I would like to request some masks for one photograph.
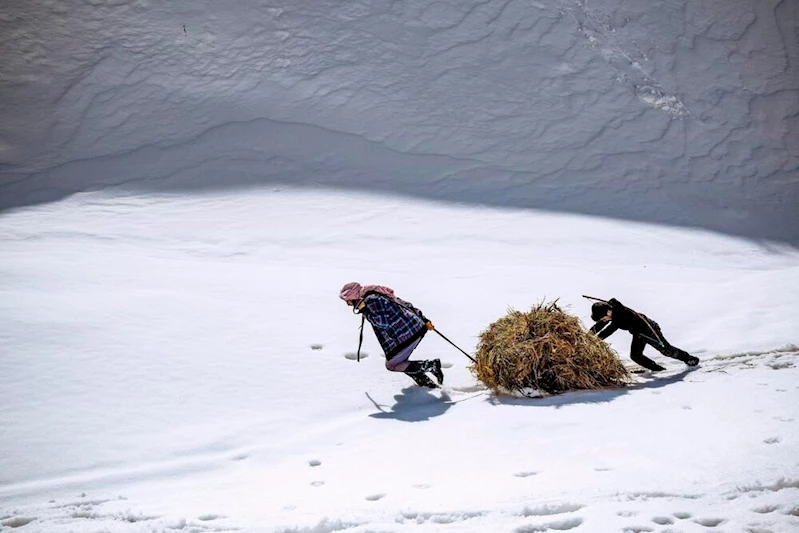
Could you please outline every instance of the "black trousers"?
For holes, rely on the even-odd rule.
[[[662,355],[685,362],[690,355],[685,351],[671,345],[664,337],[658,324],[649,318],[648,323],[650,326],[649,331],[632,333],[633,339],[631,345],[631,351],[630,356],[633,361],[644,368],[651,370],[662,370],[665,369],[643,354],[643,350],[647,344],[658,350]]]

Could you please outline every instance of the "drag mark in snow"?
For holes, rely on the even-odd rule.
[[[786,489],[799,489],[799,480],[781,478],[769,485],[763,485],[759,483],[755,485],[745,486],[738,489],[741,492],[777,492]]]
[[[363,525],[362,523],[355,523],[343,522],[340,520],[334,520],[332,521],[327,518],[323,518],[316,526],[303,528],[286,528],[277,530],[277,533],[333,533],[357,527]]]
[[[56,504],[51,500],[47,506],[37,508],[37,512],[29,514],[7,514],[0,521],[0,530],[7,528],[19,528],[23,531],[39,526],[37,531],[111,531],[120,532],[167,531],[182,530],[194,533],[204,533],[228,531],[234,531],[234,528],[223,528],[205,525],[200,522],[191,522],[183,518],[168,518],[143,514],[127,508],[126,498],[120,497],[114,500],[85,500],[64,504]],[[207,514],[199,517],[198,521],[210,521],[225,517],[215,514]],[[31,523],[35,525],[28,527],[24,527]]]
[[[415,523],[420,525],[425,523],[448,524],[465,521],[474,518],[480,517],[486,514],[481,511],[473,512],[432,513],[426,512],[404,512],[395,520],[399,523],[404,524],[408,522]]]
[[[688,494],[680,494],[657,491],[643,491],[641,492],[633,492],[625,495],[627,500],[645,500],[667,498],[699,499],[702,495]]]

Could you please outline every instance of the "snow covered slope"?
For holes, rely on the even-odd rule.
[[[234,195],[150,196],[77,195],[68,200],[0,216],[0,528],[5,533],[185,532],[240,531],[256,533],[560,531],[795,531],[799,524],[799,348],[799,254],[792,247],[764,247],[714,234],[574,216],[422,204],[414,201],[286,189]],[[556,297],[586,321],[589,306],[580,293],[617,298],[657,318],[669,340],[701,357],[702,366],[687,372],[681,363],[656,356],[669,371],[641,378],[629,389],[570,394],[534,401],[489,396],[468,373],[466,358],[434,335],[423,340],[418,356],[442,358],[447,365],[445,391],[429,393],[412,387],[409,377],[388,373],[371,333],[365,338],[366,359],[353,362],[359,321],[336,297],[340,285],[354,279],[388,284],[427,313],[447,336],[471,352],[479,331],[508,310]],[[610,339],[627,363],[629,336],[620,331]]]
[[[155,2],[151,0],[6,1],[0,10],[0,531],[27,533],[302,533],[710,531],[791,532],[799,530],[799,283],[799,123],[799,3],[789,0],[726,0],[643,2],[608,0],[340,0]],[[417,355],[442,358],[448,367],[444,391],[420,391],[404,376],[387,372],[375,341],[367,334],[364,361],[353,362],[359,322],[335,296],[342,283],[355,280],[388,284],[430,316],[447,336],[471,352],[480,331],[508,309],[556,298],[586,320],[589,305],[580,294],[614,297],[657,318],[668,338],[703,361],[695,370],[657,357],[669,370],[619,390],[571,394],[534,401],[490,396],[468,372],[465,358],[435,335],[425,339]],[[629,337],[618,332],[611,343],[626,359]]]
[[[708,228],[746,236],[799,242],[799,37],[799,3],[788,0],[734,0],[643,2],[556,0],[297,0],[290,2],[153,2],[149,0],[41,0],[5,3],[0,18],[0,208],[55,200],[76,191],[118,185],[137,190],[228,188],[275,182],[395,193],[460,202],[555,210]]]

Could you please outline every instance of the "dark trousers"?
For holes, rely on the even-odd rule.
[[[639,333],[632,333],[633,337],[630,356],[633,361],[644,368],[651,370],[662,370],[665,369],[644,355],[643,350],[647,344],[655,348],[663,355],[685,362],[690,355],[685,351],[671,345],[664,337],[659,326],[655,321],[648,319],[650,327],[647,331]]]

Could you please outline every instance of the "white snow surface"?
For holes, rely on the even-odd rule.
[[[84,193],[60,202],[17,210],[0,218],[0,530],[25,533],[242,532],[296,533],[371,532],[711,531],[790,532],[799,529],[799,308],[799,252],[788,246],[758,244],[706,232],[568,215],[444,205],[377,196],[279,188],[246,193],[171,195]],[[545,298],[558,299],[586,322],[590,304],[580,294],[615,297],[657,319],[671,342],[701,357],[695,370],[655,354],[668,371],[638,376],[629,388],[528,399],[491,395],[469,374],[465,357],[432,333],[417,349],[417,357],[439,357],[448,365],[444,390],[430,392],[416,388],[407,376],[388,372],[372,333],[367,331],[362,362],[352,360],[360,321],[336,296],[341,284],[353,280],[387,284],[422,309],[450,339],[472,353],[479,332],[511,307],[523,309]],[[629,335],[619,331],[610,340],[627,363]]]
[[[0,6],[0,532],[5,533],[172,533],[633,532],[794,532],[799,530],[799,139],[799,2],[788,0],[622,2],[615,0],[317,0],[273,1],[32,0]],[[370,330],[360,364],[354,360],[359,321],[336,296],[341,285],[352,280],[389,285],[420,308],[457,344],[473,353],[479,332],[509,310],[554,298],[588,323],[589,296],[614,297],[658,320],[669,340],[702,359],[697,369],[656,355],[667,372],[638,375],[627,388],[530,399],[491,395],[469,374],[466,357],[431,332],[415,355],[446,362],[444,390],[419,390],[405,375],[389,373]],[[609,339],[626,363],[630,337],[621,331]]]

